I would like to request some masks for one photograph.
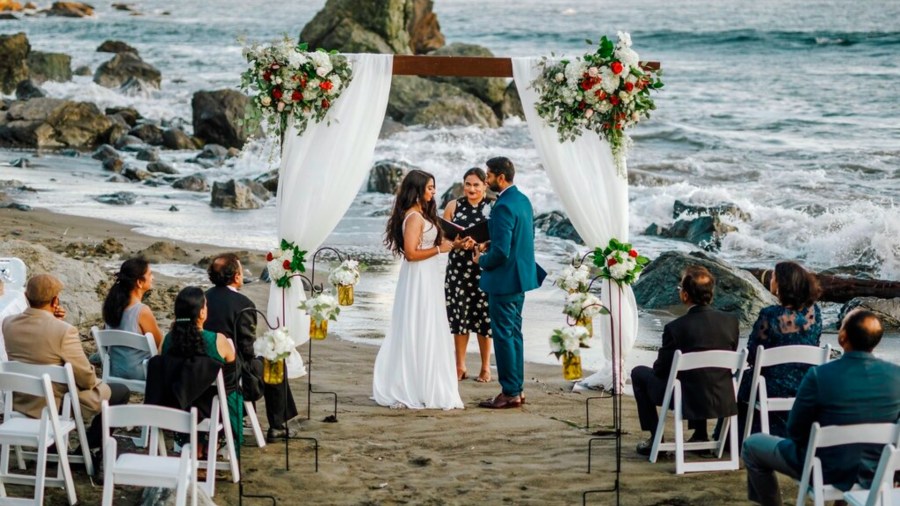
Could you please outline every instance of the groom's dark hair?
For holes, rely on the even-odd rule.
[[[486,163],[488,170],[496,175],[496,176],[503,175],[508,183],[512,183],[515,175],[515,169],[513,163],[508,158],[500,156],[502,157],[496,157],[489,159]]]

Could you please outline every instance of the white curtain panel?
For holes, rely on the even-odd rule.
[[[307,250],[307,267],[311,266],[312,253],[320,247],[347,211],[370,170],[375,147],[385,114],[392,77],[392,55],[349,54],[353,75],[351,83],[334,103],[324,121],[310,124],[300,137],[292,124],[286,131],[283,144],[277,196],[277,223],[278,237],[271,247],[275,248],[282,238],[295,243],[300,249]],[[283,290],[272,283],[267,307],[270,320],[278,317],[299,346],[309,340],[309,317],[296,306],[306,298],[300,278],[293,278],[291,288]],[[288,363],[290,377],[296,377],[306,373],[296,354]],[[319,272],[316,282],[327,282],[327,272]]]
[[[530,84],[541,73],[538,65],[540,58],[513,58],[514,80],[521,99],[529,130],[552,186],[572,224],[589,247],[605,246],[612,237],[628,242],[629,201],[627,180],[618,175],[609,143],[588,131],[574,141],[561,143],[555,128],[548,126],[536,112],[535,105],[540,98]],[[637,305],[631,287],[624,286],[620,297],[614,282],[611,295],[606,283],[599,280],[594,286],[602,285],[602,300],[618,321],[614,322],[616,338],[621,339],[622,361],[635,342],[638,325]],[[598,371],[583,381],[584,385],[612,387],[612,380],[610,316],[594,318],[595,339],[599,338],[602,344],[603,358],[597,362],[585,364],[586,368]]]

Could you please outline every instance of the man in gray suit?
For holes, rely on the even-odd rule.
[[[900,417],[900,366],[875,358],[871,352],[880,341],[883,334],[882,324],[875,314],[868,311],[858,310],[846,315],[837,340],[845,352],[840,359],[810,369],[802,380],[787,423],[788,439],[760,433],[752,435],[744,441],[742,454],[748,473],[748,499],[766,506],[783,505],[775,470],[799,480],[812,424],[818,421],[822,426],[873,423],[895,423]],[[821,459],[825,484],[829,483],[841,490],[848,490],[856,483],[870,482],[882,449],[876,445],[844,445],[819,450],[816,455]]]

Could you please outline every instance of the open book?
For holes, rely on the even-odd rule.
[[[467,228],[462,227],[454,223],[441,218],[441,224],[445,237],[449,240],[455,240],[459,237],[472,237],[476,242],[481,243],[487,242],[490,238],[488,227],[488,222],[484,221]]]

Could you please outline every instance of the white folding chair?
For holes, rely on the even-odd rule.
[[[67,391],[62,400],[62,406],[59,415],[60,424],[64,432],[71,422],[74,426],[83,455],[68,455],[69,462],[84,464],[88,475],[94,475],[94,469],[87,440],[85,427],[80,403],[77,396],[78,389],[71,364],[60,365],[47,365],[29,364],[16,361],[0,362],[0,372],[15,373],[39,378],[46,374],[52,383],[64,385]],[[20,452],[17,447],[17,454],[20,470],[25,468],[23,458],[36,461],[37,453],[33,452]],[[48,460],[52,462],[58,461],[57,455],[49,455]],[[13,411],[10,416],[25,416]],[[67,445],[58,451],[60,452],[69,449]]]
[[[0,426],[0,493],[0,502],[7,504],[27,504],[42,505],[44,501],[44,489],[46,485],[65,487],[69,504],[75,505],[77,499],[67,454],[64,450],[66,434],[75,429],[75,423],[71,421],[62,424],[59,419],[55,398],[50,379],[47,374],[37,377],[14,373],[0,372],[0,389],[6,397],[3,422]],[[37,449],[36,472],[34,476],[10,473],[9,468],[9,446],[33,447]],[[12,416],[13,393],[25,394],[45,398],[46,405],[42,410],[40,419]],[[33,499],[15,499],[7,498],[5,483],[33,485],[35,490]],[[58,451],[57,477],[47,477],[48,450],[54,443]]]
[[[886,445],[883,452],[870,490],[849,491],[844,493],[844,498],[847,503],[853,506],[885,506],[900,505],[900,489],[894,486],[894,475],[900,468],[900,451],[896,445]]]
[[[217,388],[217,395],[213,398],[210,418],[202,420],[198,425],[198,431],[208,433],[207,460],[198,462],[198,467],[208,470],[204,487],[210,497],[214,497],[216,470],[230,470],[233,482],[237,483],[240,479],[237,458],[237,454],[230,421],[223,374],[220,370],[213,385]],[[219,431],[223,431],[226,442],[227,461],[217,462],[218,453],[217,448]]]
[[[259,448],[262,448],[266,446],[266,442],[264,437],[262,431],[253,403],[249,401],[244,401],[244,416],[249,418],[252,433],[256,441]]]
[[[884,423],[822,426],[816,421],[812,427],[798,490],[797,505],[804,506],[807,495],[813,499],[815,506],[824,506],[825,501],[843,500],[843,492],[829,484],[824,483],[821,460],[815,455],[817,450],[822,448],[852,444],[876,444],[880,445],[897,444],[899,424]],[[853,490],[863,490],[859,485],[854,485]]]
[[[761,344],[757,349],[750,389],[748,409],[743,437],[745,439],[751,434],[755,411],[759,409],[760,415],[761,432],[769,435],[769,411],[790,411],[794,403],[794,397],[781,398],[769,397],[766,384],[766,378],[761,375],[762,368],[789,363],[808,364],[815,366],[821,365],[829,361],[831,353],[831,346],[826,344],[824,348],[802,345],[794,345],[777,347],[765,349]]]
[[[110,407],[107,401],[103,401],[101,410],[103,429],[105,436],[103,448],[104,468],[103,506],[111,506],[113,502],[113,492],[115,484],[149,487],[162,487],[176,490],[176,506],[187,505],[187,493],[190,488],[192,506],[197,504],[197,460],[195,456],[197,445],[197,411],[195,407],[188,412],[154,405],[127,405]],[[117,453],[117,441],[110,434],[110,427],[126,427],[149,423],[150,423],[149,454]],[[161,429],[189,434],[190,443],[182,447],[180,457],[167,457],[164,441],[159,433]]]
[[[717,441],[685,443],[683,433],[682,392],[681,383],[677,377],[678,372],[704,368],[721,368],[730,370],[733,376],[732,383],[735,399],[745,363],[747,351],[743,349],[738,352],[722,350],[714,350],[682,354],[680,350],[675,353],[667,384],[649,461],[655,463],[661,450],[676,450],[676,474],[684,474],[685,472],[739,469],[739,454],[737,446],[737,414],[725,418]],[[719,460],[709,460],[702,462],[685,462],[685,450],[715,450]],[[675,443],[663,443],[662,438],[664,433],[666,416],[672,404],[674,409],[674,421]],[[730,436],[730,457],[726,460],[721,460],[729,434]]]

